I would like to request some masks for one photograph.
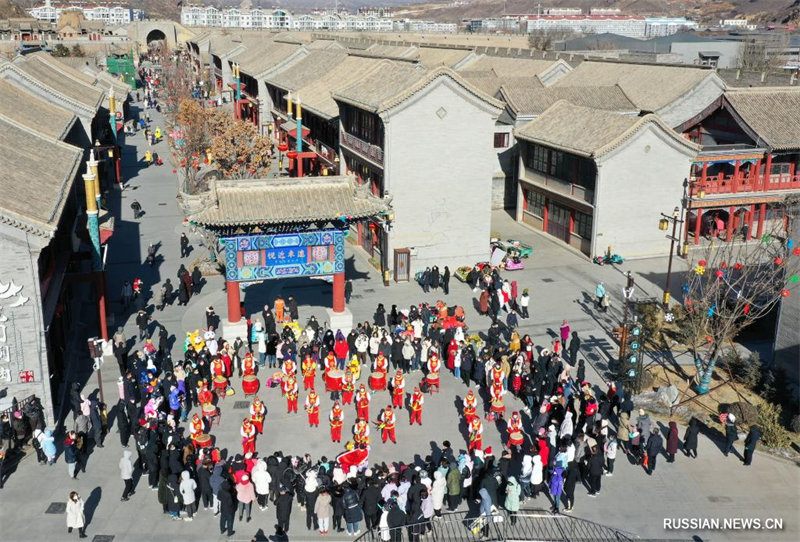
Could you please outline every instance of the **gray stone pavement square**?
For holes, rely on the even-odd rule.
[[[698,460],[689,460],[680,454],[673,465],[661,458],[652,477],[620,456],[613,477],[604,478],[600,498],[588,499],[585,489],[577,488],[574,515],[633,532],[647,539],[742,540],[797,540],[800,536],[800,475],[796,465],[759,453],[751,467],[743,467],[735,457],[724,458],[714,443],[701,437]],[[95,450],[77,481],[68,479],[63,457],[53,466],[41,466],[27,459],[12,473],[0,495],[0,540],[68,540],[64,515],[44,514],[48,503],[65,501],[70,490],[78,490],[86,502],[87,534],[114,536],[114,542],[185,540],[220,540],[217,519],[201,509],[192,523],[170,521],[162,512],[155,494],[140,480],[130,502],[119,502],[123,487],[117,466],[123,450],[113,428],[103,449]],[[624,270],[634,270],[642,296],[659,297],[665,259],[626,262],[621,268],[594,265],[561,245],[514,222],[505,212],[496,212],[494,229],[506,237],[519,238],[534,245],[534,256],[526,261],[526,270],[506,274],[532,293],[531,319],[522,321],[521,330],[532,335],[536,344],[549,345],[565,318],[584,340],[582,355],[591,361],[586,374],[598,386],[603,380],[591,367],[602,369],[617,347],[605,331],[618,322]],[[142,136],[134,136],[126,146],[124,176],[129,180],[118,204],[117,228],[108,250],[108,288],[113,316],[131,338],[136,334],[131,312],[122,311],[118,301],[122,281],[139,275],[154,295],[164,278],[174,279],[179,263],[188,263],[203,250],[199,236],[184,224],[175,200],[176,180],[169,166],[141,169],[137,158],[145,149]],[[374,433],[370,462],[410,461],[429,454],[433,446],[448,438],[456,450],[466,446],[459,398],[467,389],[451,375],[443,374],[441,392],[426,396],[422,427],[408,427],[406,411],[398,413],[397,444],[382,444]],[[304,412],[289,415],[277,389],[264,389],[264,373],[260,395],[268,407],[264,434],[257,438],[258,452],[263,456],[279,449],[287,453],[332,457],[343,449],[330,442],[326,420],[331,400],[322,393],[321,427],[308,428]],[[378,302],[402,306],[442,298],[441,290],[425,295],[415,283],[384,285],[361,253],[348,246],[348,277],[353,279],[355,296],[349,305],[357,321],[370,320]],[[303,322],[312,314],[321,319],[330,301],[330,286],[321,281],[305,279],[297,281],[272,282],[246,289],[242,297],[249,312],[254,313],[278,294],[295,294]],[[152,315],[175,336],[173,355],[178,360],[185,332],[204,325],[204,308],[212,304],[222,318],[225,313],[225,295],[220,277],[207,277],[207,283],[187,307],[171,306]],[[782,531],[668,531],[663,528],[664,518],[781,518],[786,522]],[[244,400],[238,377],[231,379],[237,394],[222,401],[220,425],[211,430],[218,444],[236,453],[240,450],[239,429],[243,412],[234,407]],[[471,289],[453,279],[447,301],[465,306],[470,331],[486,330],[489,321],[476,313]],[[252,523],[235,522],[236,540],[250,540],[259,528],[268,535],[274,534],[274,508],[264,512],[254,509]],[[589,300],[597,280],[605,280],[614,300],[609,314],[596,314]],[[320,540],[305,529],[303,510],[294,508],[289,535],[291,541]],[[117,369],[113,360],[104,364],[103,381],[108,405],[115,405]],[[485,442],[499,455],[503,422],[485,425]],[[142,263],[149,242],[160,242],[161,263],[153,269]],[[188,259],[179,260],[178,237],[187,230],[195,250]],[[129,205],[135,197],[141,202],[146,215],[134,221]],[[372,413],[389,401],[388,392],[380,392],[372,403]],[[549,502],[541,496],[526,506],[548,509]],[[345,433],[354,420],[353,407],[345,409]],[[168,151],[162,142],[155,149],[165,157]],[[326,539],[343,540],[345,536],[333,534]],[[412,375],[408,382],[414,384],[420,376]]]

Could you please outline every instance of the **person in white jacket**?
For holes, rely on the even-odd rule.
[[[260,510],[263,511],[267,510],[268,506],[268,500],[269,488],[271,481],[271,477],[267,470],[267,465],[263,459],[257,462],[251,473],[251,480],[253,484],[256,495],[256,499]]]
[[[530,490],[533,459],[532,455],[529,453],[525,453],[522,458],[521,469],[519,479],[521,488],[520,499],[523,501],[531,496]]]
[[[434,512],[436,517],[441,517],[441,511],[443,507],[445,495],[447,490],[446,483],[446,479],[444,475],[441,471],[438,470],[434,472],[434,479],[431,492],[433,503]]]
[[[567,411],[564,419],[560,426],[559,433],[559,438],[563,438],[566,436],[571,436],[574,430],[572,417],[573,415],[571,411]]]
[[[539,491],[544,488],[543,466],[541,456],[537,454],[533,456],[530,480],[532,495],[534,499],[538,496]]]
[[[192,479],[189,471],[184,470],[181,474],[181,481],[179,486],[179,490],[188,516],[183,519],[186,521],[192,521],[196,506],[195,502],[195,497],[197,486],[196,482]]]

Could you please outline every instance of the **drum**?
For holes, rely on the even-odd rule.
[[[490,412],[497,413],[501,414],[505,412],[506,408],[502,399],[492,399],[491,404]]]
[[[439,386],[440,380],[440,378],[439,373],[431,373],[427,375],[426,376],[426,380],[429,386]]]
[[[344,372],[337,369],[332,369],[334,370],[329,370],[324,373],[324,378],[326,391],[331,392],[337,392],[342,390],[343,383],[344,379]]]
[[[514,431],[509,434],[509,438],[508,442],[510,446],[521,446],[524,441],[523,433],[518,431]]]
[[[203,433],[205,434],[201,434],[194,439],[195,446],[199,449],[202,448],[210,448],[212,445],[212,439],[210,435]]]
[[[224,392],[227,387],[227,379],[221,375],[216,375],[213,380],[213,385],[214,389],[218,392]]]
[[[211,403],[207,403],[202,406],[203,417],[204,416],[210,418],[216,416],[217,412],[217,408],[212,404]]]
[[[387,386],[387,378],[385,372],[372,372],[369,378],[369,387],[374,391],[385,390]]]
[[[245,375],[242,380],[242,388],[245,396],[251,395],[255,395],[259,389],[260,383],[258,379],[255,375]]]

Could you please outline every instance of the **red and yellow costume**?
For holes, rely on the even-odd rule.
[[[404,403],[405,395],[405,379],[401,370],[398,370],[392,380],[392,406],[395,408],[402,408]]]
[[[297,413],[298,409],[298,397],[299,391],[297,382],[295,376],[290,376],[284,383],[284,394],[287,400],[287,413]]]
[[[471,388],[464,398],[463,402],[464,402],[463,412],[465,420],[468,425],[471,423],[472,419],[477,416],[477,398],[474,393],[474,392]]]
[[[201,406],[207,404],[213,403],[213,392],[209,391],[208,386],[205,380],[200,380],[197,387],[198,389],[197,393],[198,401]]]
[[[379,426],[381,429],[381,438],[384,444],[389,440],[396,444],[396,432],[395,430],[396,426],[395,415],[391,405],[388,405],[381,413],[379,418],[380,422]]]
[[[255,453],[256,429],[250,419],[244,418],[240,432],[242,439],[242,454],[251,453]]]
[[[195,413],[192,418],[191,423],[189,430],[190,438],[194,443],[195,439],[204,433],[204,424],[202,420],[199,415]]]
[[[502,416],[505,412],[506,409],[503,400],[503,396],[505,395],[506,391],[501,382],[500,383],[494,382],[490,388],[491,406],[490,411],[498,416]]]
[[[424,397],[418,387],[415,387],[410,400],[410,419],[409,424],[413,425],[415,422],[422,426],[422,406],[424,402]]]
[[[354,440],[355,444],[361,446],[369,446],[369,438],[370,430],[369,425],[366,419],[358,419],[355,424],[353,428],[353,432]]]
[[[469,425],[469,436],[468,451],[478,450],[482,450],[482,438],[483,426],[479,417],[475,417]]]
[[[251,375],[255,375],[255,362],[252,353],[248,352],[244,357],[242,364],[242,370],[243,376]]]
[[[263,432],[263,423],[266,411],[265,405],[260,400],[257,395],[253,400],[250,406],[249,410],[251,417],[251,421],[259,434]]]
[[[351,404],[353,401],[355,387],[352,373],[350,371],[346,371],[344,380],[342,388],[342,404]]]
[[[490,377],[491,385],[500,384],[502,387],[503,380],[505,375],[504,374],[501,365],[497,363],[490,369]]]
[[[221,358],[217,358],[212,361],[211,366],[211,374],[213,377],[220,376],[225,377],[225,368]]]
[[[440,383],[439,374],[441,367],[441,363],[437,355],[434,352],[429,358],[427,364],[428,371],[428,375],[427,379],[430,384],[438,387]]]
[[[355,395],[355,401],[356,405],[357,417],[367,420],[369,419],[369,407],[371,396],[362,383]]]
[[[297,367],[295,362],[289,358],[284,361],[283,366],[283,373],[287,376],[292,376],[296,378]]]
[[[315,389],[315,382],[317,366],[316,362],[307,354],[301,364],[301,368],[303,379],[304,390]]]
[[[383,354],[384,353],[379,352],[373,364],[373,371],[377,372],[388,373],[388,362]]]
[[[335,356],[332,351],[327,354],[324,362],[325,364],[325,368],[326,372],[332,370],[338,369]]]
[[[232,361],[230,356],[227,351],[223,350],[219,355],[219,359],[222,361],[224,369],[224,376],[229,379],[232,375]]]
[[[337,443],[341,442],[341,438],[344,414],[342,409],[337,400],[333,405],[331,412],[329,415],[331,441]]]
[[[307,397],[304,404],[308,417],[309,426],[314,427],[319,427],[319,410],[320,400],[318,395],[314,389],[312,388]]]
[[[522,432],[522,421],[520,416],[518,412],[513,412],[511,417],[508,422],[507,429],[508,433],[518,432]]]

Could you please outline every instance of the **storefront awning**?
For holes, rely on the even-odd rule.
[[[285,122],[279,127],[284,131],[291,137],[296,139],[296,122]],[[304,139],[307,138],[310,133],[310,129],[302,125],[302,136]]]

